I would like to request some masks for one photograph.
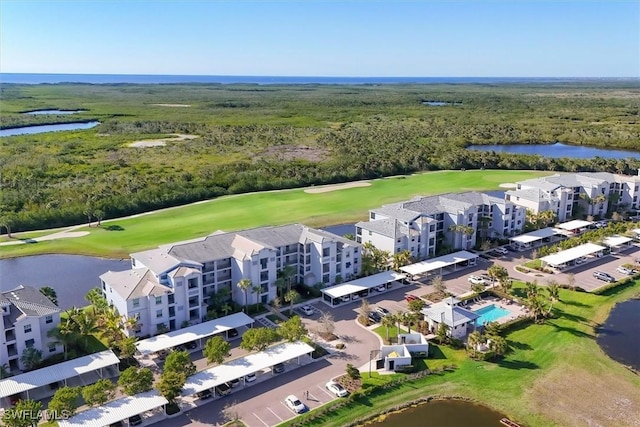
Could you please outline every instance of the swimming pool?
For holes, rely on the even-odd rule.
[[[475,311],[473,311],[481,316],[477,320],[477,325],[483,325],[497,320],[510,314],[509,311],[494,305],[496,304],[492,304]]]

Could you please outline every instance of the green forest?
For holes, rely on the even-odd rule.
[[[640,88],[637,81],[586,81],[566,83],[516,84],[343,85],[222,85],[218,84],[96,85],[85,84],[1,85],[0,90],[0,127],[5,128],[42,124],[97,120],[102,124],[92,129],[0,138],[0,225],[21,231],[69,225],[149,211],[230,194],[341,182],[441,169],[520,169],[566,171],[604,171],[635,174],[640,166],[640,159],[553,159],[527,155],[514,155],[467,150],[469,144],[562,143],[638,150],[640,138]],[[23,112],[42,109],[83,110],[73,115],[27,115]],[[166,139],[163,146],[132,146],[133,142]],[[447,102],[441,106],[429,106],[426,101]],[[182,139],[175,134],[196,137]]]

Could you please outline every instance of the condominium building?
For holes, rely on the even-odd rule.
[[[414,198],[408,201],[387,205],[369,211],[369,221],[356,223],[356,239],[360,244],[369,242],[378,248],[393,253],[408,250],[415,259],[424,259],[435,255],[444,245],[452,249],[469,249],[476,245],[479,237],[483,238],[508,237],[521,232],[524,226],[526,210],[509,201],[478,192],[466,192]]]
[[[33,347],[39,350],[42,354],[42,360],[63,351],[63,347],[47,336],[48,332],[60,323],[60,309],[50,300],[35,288],[28,286],[20,286],[12,290],[0,292],[0,306],[2,310],[2,316],[0,340],[0,364],[7,364],[12,372],[24,368],[20,359],[25,349]]]
[[[610,210],[621,208],[634,211],[640,209],[640,204],[638,200],[640,180],[640,176],[631,176],[615,174],[604,172],[558,173],[550,176],[517,182],[516,188],[505,192],[505,198],[510,201],[526,208],[536,214],[546,211],[552,211],[558,216],[558,221],[563,222],[575,216],[590,215],[596,217],[602,217]]]
[[[132,269],[121,272],[108,272],[100,276],[105,297],[123,316],[138,318],[138,328],[127,333],[142,336],[155,334],[165,329],[174,330],[188,323],[200,323],[205,317],[210,300],[214,294],[223,294],[239,304],[269,303],[276,298],[276,281],[279,271],[290,266],[294,273],[293,281],[312,286],[318,284],[325,286],[353,278],[360,273],[360,244],[328,232],[311,228],[298,224],[280,226],[256,228],[237,232],[217,232],[201,239],[161,246],[157,249],[131,254]],[[251,280],[251,286],[246,292],[236,285],[243,279]]]

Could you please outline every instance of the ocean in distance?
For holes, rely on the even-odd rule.
[[[595,81],[632,81],[638,79],[610,78],[562,78],[492,77],[348,77],[294,76],[217,76],[195,75],[147,75],[125,74],[52,74],[18,73],[0,73],[0,84],[48,84],[71,83],[104,84],[177,84],[181,83],[236,84],[256,84],[260,85],[279,84],[341,84],[345,85],[356,84],[370,85],[377,84],[432,84],[441,83],[464,84],[533,83],[549,83]]]

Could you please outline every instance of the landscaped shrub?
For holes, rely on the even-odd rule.
[[[394,370],[397,373],[415,373],[417,370],[415,366],[413,365],[403,365],[399,366],[396,366]]]

